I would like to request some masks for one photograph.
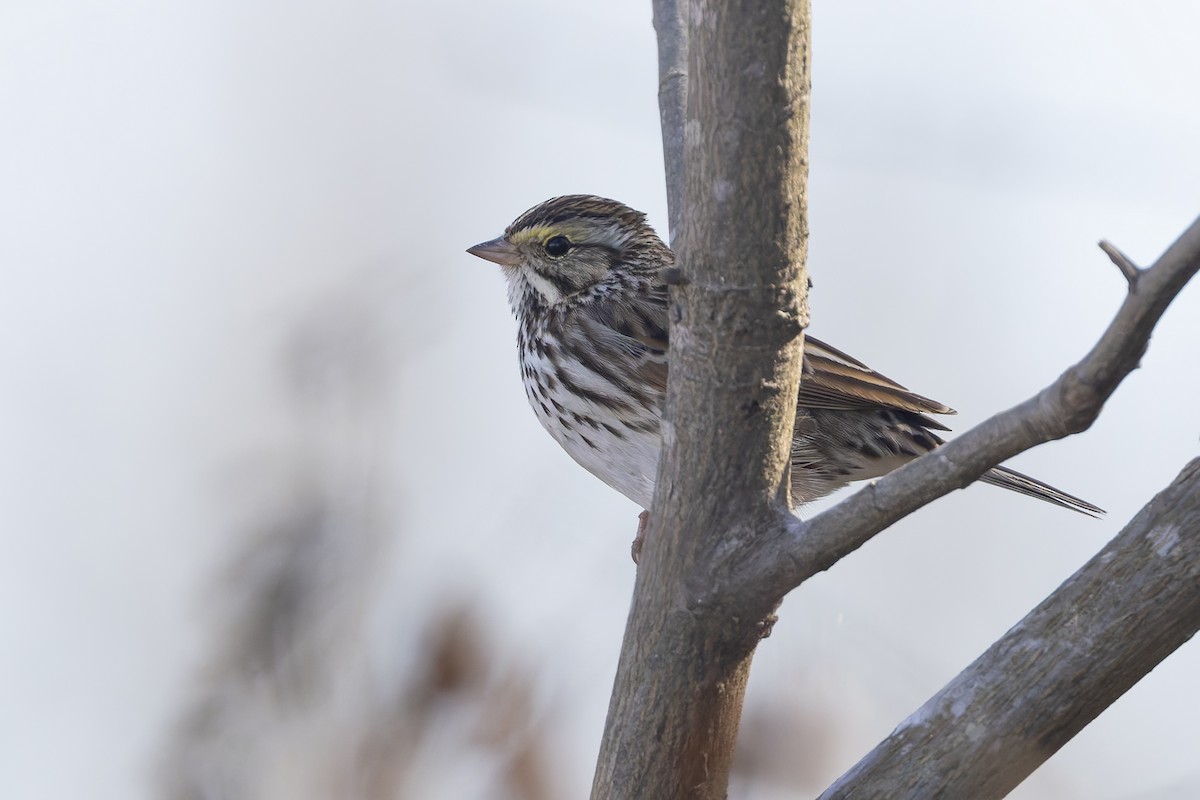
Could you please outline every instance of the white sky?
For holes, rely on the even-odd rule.
[[[576,191],[610,195],[646,211],[666,230],[649,2],[460,4],[14,1],[0,5],[0,635],[0,796],[7,798],[149,798],[151,772],[209,639],[208,589],[258,501],[241,483],[259,455],[287,449],[275,360],[284,327],[333,289],[380,274],[402,368],[390,442],[405,538],[381,602],[430,602],[467,590],[486,603],[495,629],[545,668],[547,693],[560,704],[566,787],[575,797],[587,791],[633,577],[627,551],[638,510],[578,468],[541,432],[522,395],[501,276],[463,251],[545,197]],[[1104,236],[1147,264],[1200,213],[1199,5],[1187,2],[815,2],[811,223],[812,331],[915,389],[955,406],[959,430],[1035,392],[1087,349],[1119,304],[1125,284],[1093,243]],[[1167,315],[1144,361],[1090,432],[1017,459],[1018,466],[1110,510],[1101,523],[982,487],[953,495],[900,524],[789,599],[755,666],[749,705],[789,698],[838,719],[825,768],[833,779],[1088,558],[1198,450],[1200,291],[1191,286]],[[1021,799],[1162,797],[1200,795],[1200,654],[1192,642],[1162,665],[1013,795]]]

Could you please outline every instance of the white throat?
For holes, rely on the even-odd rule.
[[[532,290],[537,292],[543,299],[547,305],[553,305],[564,299],[561,291],[551,282],[531,268],[527,267],[517,267],[505,272],[509,287],[509,300],[514,310],[519,309],[521,300],[525,291]]]

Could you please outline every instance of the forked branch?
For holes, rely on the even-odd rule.
[[[988,469],[1032,447],[1088,429],[1121,381],[1137,367],[1156,325],[1170,303],[1200,268],[1200,219],[1196,220],[1150,268],[1138,270],[1133,280],[1127,269],[1137,269],[1123,254],[1113,259],[1129,283],[1129,290],[1117,314],[1090,352],[1040,393],[1013,408],[996,415],[933,452],[885,476],[834,507],[805,522],[784,518],[776,547],[762,547],[744,582],[783,595],[816,573],[825,570],[891,524],[950,491],[967,486]],[[1109,245],[1105,253],[1121,252]]]
[[[1166,307],[1200,268],[1200,219],[1149,268],[1141,271],[1112,245],[1104,246],[1130,287],[1124,303],[1092,351],[1043,391],[804,523],[791,515],[781,499],[794,418],[802,325],[806,322],[804,257],[809,43],[807,0],[763,2],[691,0],[686,26],[677,0],[655,0],[655,23],[660,35],[660,97],[673,237],[691,283],[672,287],[671,377],[663,429],[663,448],[647,550],[639,571],[592,792],[593,800],[634,797],[724,798],[746,678],[762,623],[788,591],[833,564],[897,520],[1028,448],[1089,428],[1118,384],[1136,367]],[[1195,630],[1191,599],[1175,592],[1195,586],[1197,468],[1195,464],[1105,551],[992,651],[926,708],[932,721],[945,707],[976,709],[1000,758],[1012,748],[1012,765],[1001,767],[925,737],[944,735],[918,714],[897,732],[896,743],[931,776],[956,757],[965,775],[955,786],[983,787],[984,793],[941,793],[947,797],[986,797],[996,787],[1018,781],[1038,763],[1025,744],[992,735],[1027,736],[1046,756]],[[937,794],[913,790],[916,773],[898,771],[892,750],[881,745],[878,766],[867,764],[829,791],[840,797],[913,797]],[[1093,636],[1125,636],[1137,642],[1125,651],[1063,636],[1063,607],[1117,605],[1094,617]],[[1027,697],[1026,717],[1005,718],[989,698]],[[1159,611],[1166,590],[1183,624],[1172,624]],[[1090,663],[1085,697],[1073,679],[1084,660]],[[1058,641],[1035,644],[1021,632],[1036,628]],[[900,784],[871,783],[894,769]],[[1028,666],[1022,685],[1004,672]],[[1036,650],[1061,644],[1076,653]],[[1164,588],[1161,576],[1175,576],[1178,586]],[[1065,673],[1050,669],[1055,659],[1063,661]],[[1129,659],[1133,646],[1149,657]],[[1089,650],[1110,658],[1089,661]]]
[[[1105,252],[1126,278],[1131,293],[1136,291],[1138,280],[1142,272],[1121,250],[1106,240],[1100,240],[1098,246]]]

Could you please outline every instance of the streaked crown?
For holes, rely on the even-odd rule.
[[[502,237],[471,248],[469,252],[501,264],[509,281],[514,303],[527,292],[534,291],[543,303],[553,305],[577,296],[582,292],[609,279],[619,280],[622,274],[651,272],[673,261],[673,255],[646,222],[645,215],[617,201],[590,195],[570,195],[551,199],[525,212],[509,225]]]

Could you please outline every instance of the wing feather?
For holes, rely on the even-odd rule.
[[[946,426],[924,415],[956,413],[952,408],[914,392],[869,367],[860,361],[812,336],[805,336],[804,372],[799,394],[800,407],[829,410],[893,409],[921,415],[921,423],[932,429],[949,430]],[[661,393],[666,389],[668,336],[666,287],[660,284],[636,294],[632,303],[589,303],[587,316],[625,341],[634,368],[640,377]]]
[[[911,391],[902,385],[873,370],[858,360],[814,337],[805,336],[804,374],[799,393],[799,404],[805,407],[832,410],[862,410],[872,408],[885,408],[905,411],[922,415],[924,423],[933,429],[948,430],[946,426],[923,415],[928,414],[956,414],[952,408]]]
[[[589,320],[587,327],[600,327],[590,333],[591,340],[609,351],[608,356],[621,358],[642,382],[661,396],[665,394],[667,381],[668,324],[666,286],[658,286],[642,291],[625,303],[592,303],[582,309],[581,319]]]

